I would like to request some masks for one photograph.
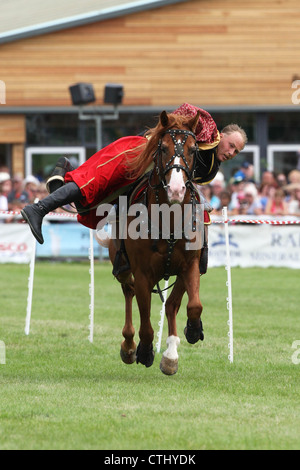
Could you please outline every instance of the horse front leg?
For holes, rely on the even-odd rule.
[[[184,282],[178,277],[170,295],[166,302],[166,306],[165,306],[168,323],[168,328],[167,349],[163,354],[160,364],[160,368],[163,373],[167,375],[174,375],[178,370],[178,354],[177,349],[180,343],[180,339],[177,334],[176,316],[179,310],[181,303],[182,298],[185,292]]]
[[[154,333],[150,320],[151,300],[151,295],[152,289],[149,284],[147,277],[138,272],[135,277],[135,292],[140,314],[140,331],[139,329],[140,342],[137,349],[137,353],[136,362],[144,365],[148,367],[152,366],[154,359],[153,341]]]
[[[136,360],[136,344],[134,340],[134,336],[135,332],[132,321],[132,300],[134,296],[134,285],[133,280],[131,275],[129,281],[126,283],[122,284],[122,289],[124,294],[125,300],[125,324],[122,333],[123,337],[125,338],[121,345],[120,355],[123,362],[127,364],[133,364]]]
[[[184,278],[184,282],[188,296],[187,313],[188,320],[184,332],[187,340],[190,344],[194,344],[200,340],[204,341],[203,327],[201,319],[201,315],[203,308],[200,300],[199,293],[200,284],[199,261],[196,257],[191,267],[185,274]]]

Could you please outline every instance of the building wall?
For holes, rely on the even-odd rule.
[[[105,83],[123,83],[125,92],[124,105],[174,106],[185,101],[200,105],[291,105],[291,84],[294,76],[300,73],[300,34],[300,0],[251,0],[191,0],[191,1],[126,16],[1,45],[0,50],[0,79],[6,83],[6,105],[11,106],[46,106],[71,105],[68,86],[79,81],[93,82],[99,103],[101,103]]]
[[[24,148],[26,140],[25,116],[21,115],[0,115],[0,144],[11,144],[11,169],[13,174],[18,173],[24,173]]]

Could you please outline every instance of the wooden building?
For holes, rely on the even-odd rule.
[[[36,0],[11,0],[1,13],[0,38],[0,165],[8,165],[12,173],[27,173],[50,161],[53,155],[44,160],[41,152],[26,153],[27,149],[51,147],[55,153],[54,147],[83,147],[87,158],[96,150],[94,121],[79,121],[78,108],[72,104],[68,86],[80,82],[93,83],[97,102],[87,107],[101,115],[111,109],[103,104],[103,94],[106,83],[121,83],[124,88],[124,98],[119,110],[121,119],[103,121],[103,143],[106,144],[117,137],[142,130],[144,126],[152,124],[161,109],[172,110],[185,101],[206,108],[212,114],[220,128],[229,122],[236,121],[245,128],[249,137],[249,145],[241,158],[255,161],[257,177],[264,167],[287,172],[298,164],[300,145],[299,119],[300,115],[300,55],[300,5],[298,0],[253,0],[249,3],[242,0],[130,0],[88,0],[84,2],[64,0],[40,3]],[[33,154],[36,162],[32,167]]]

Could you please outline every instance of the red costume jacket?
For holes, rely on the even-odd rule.
[[[82,194],[81,207],[77,219],[82,224],[90,228],[95,229],[102,217],[96,216],[97,206],[104,202],[113,203],[118,199],[119,195],[125,192],[135,179],[129,179],[127,175],[126,165],[129,158],[134,158],[144,149],[147,139],[141,136],[131,136],[119,139],[96,153],[83,164],[75,170],[68,172],[65,176],[65,182],[75,182],[80,189]],[[215,123],[209,113],[201,109],[185,103],[181,107],[174,111],[174,114],[179,114],[189,117],[196,116],[198,109],[201,112],[198,125],[195,132],[200,150],[210,151],[212,149],[210,158],[216,160],[214,156],[214,150],[219,142],[219,134]],[[219,167],[210,163],[205,157],[207,164],[201,167],[199,174],[201,178],[197,180],[201,184],[213,179]],[[204,175],[206,179],[202,179]]]
[[[96,211],[99,204],[106,202],[113,203],[121,193],[126,191],[126,187],[136,180],[127,178],[126,163],[129,158],[133,158],[139,154],[147,142],[146,138],[139,136],[132,136],[119,139],[96,153],[75,170],[68,172],[65,176],[65,182],[75,182],[80,189],[82,194],[82,199],[80,203],[82,207],[80,210],[77,218],[80,223],[90,228],[95,229],[101,218],[96,215]]]

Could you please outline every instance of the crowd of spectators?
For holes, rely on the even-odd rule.
[[[42,199],[48,195],[45,182],[40,182],[35,176],[29,176],[24,179],[21,174],[15,174],[12,178],[7,167],[0,167],[0,211],[8,211],[19,212],[25,205],[33,203],[37,198]],[[6,219],[6,222],[15,221],[13,217],[10,219]]]
[[[300,170],[294,169],[287,175],[281,173],[277,174],[269,171],[263,171],[260,184],[256,183],[254,179],[254,169],[252,164],[246,162],[233,175],[230,181],[226,182],[223,174],[220,171],[210,184],[201,186],[201,191],[214,210],[212,214],[221,214],[223,206],[228,208],[228,215],[246,215],[257,216],[261,215],[284,216],[288,215],[300,217]],[[34,176],[29,176],[24,179],[19,173],[11,177],[8,168],[0,166],[0,211],[11,211],[18,212],[27,204],[31,204],[37,199],[42,199],[47,196],[46,183],[40,181]]]
[[[300,217],[300,170],[296,169],[292,170],[288,175],[267,171],[263,171],[260,184],[255,182],[254,177],[254,168],[252,164],[245,162],[238,171],[236,171],[230,180],[226,182],[223,174],[219,172],[213,181],[208,185],[201,187],[201,191],[213,208],[213,214],[221,214],[223,207],[228,207],[228,215],[243,215],[258,216],[262,215],[279,216],[291,216]]]

